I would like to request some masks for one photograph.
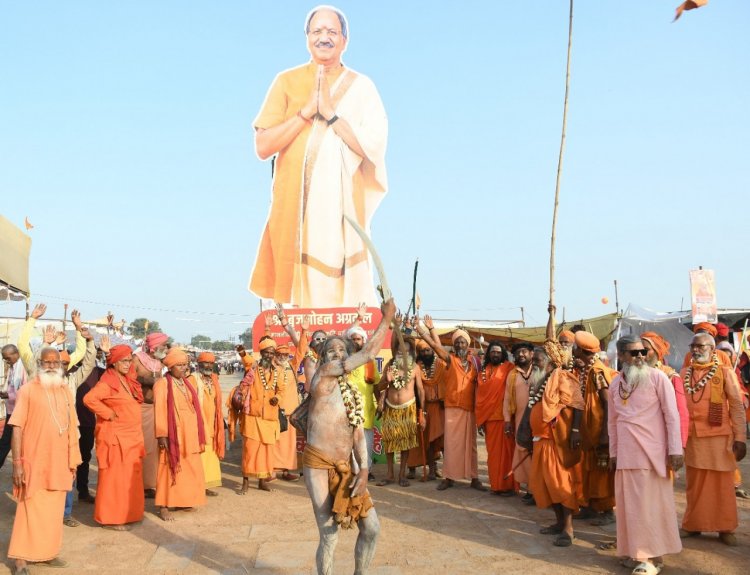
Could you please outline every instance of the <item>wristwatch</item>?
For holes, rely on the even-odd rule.
[[[330,126],[334,124],[339,118],[335,113],[327,122],[327,125]]]

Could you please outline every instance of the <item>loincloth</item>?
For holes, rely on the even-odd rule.
[[[418,446],[418,434],[416,400],[413,398],[406,403],[399,405],[394,405],[386,400],[381,425],[381,433],[386,453],[391,453],[409,450]]]
[[[345,529],[351,528],[360,518],[368,516],[369,510],[374,506],[367,489],[363,495],[352,497],[350,485],[354,475],[351,469],[351,465],[349,460],[334,461],[317,449],[308,443],[305,447],[303,454],[303,466],[314,469],[329,469],[328,480],[329,493],[333,496],[332,515],[336,523]]]

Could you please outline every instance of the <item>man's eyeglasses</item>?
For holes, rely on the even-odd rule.
[[[644,357],[648,354],[648,350],[644,349],[640,349],[636,350],[628,350],[629,355],[634,358],[640,356],[644,356]]]

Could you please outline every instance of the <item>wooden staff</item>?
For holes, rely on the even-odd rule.
[[[509,479],[511,475],[513,475],[516,469],[521,466],[526,459],[531,456],[532,452],[528,451],[526,455],[506,474],[504,475],[503,480],[505,480]]]

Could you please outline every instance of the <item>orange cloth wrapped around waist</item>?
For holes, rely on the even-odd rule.
[[[362,496],[351,497],[351,491],[350,486],[353,475],[349,460],[334,461],[310,444],[306,444],[303,455],[303,466],[315,469],[329,469],[329,492],[333,497],[332,513],[337,524],[346,529],[352,528],[354,524],[362,517],[367,517],[370,509],[374,506],[367,490]]]

